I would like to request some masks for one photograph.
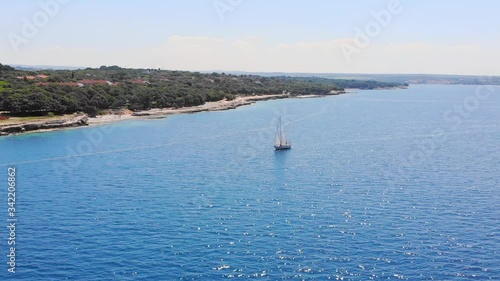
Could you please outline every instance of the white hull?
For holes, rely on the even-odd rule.
[[[291,145],[289,144],[285,144],[287,145],[275,145],[274,148],[275,146],[275,150],[284,150],[291,149]]]

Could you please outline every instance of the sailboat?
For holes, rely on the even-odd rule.
[[[281,150],[287,150],[291,148],[291,143],[286,140],[285,132],[282,123],[281,117],[280,115],[279,121],[277,127],[276,137],[274,146],[276,151]]]

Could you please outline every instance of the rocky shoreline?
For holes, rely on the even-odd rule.
[[[263,101],[288,98],[304,98],[325,97],[316,95],[302,96],[291,96],[287,94],[280,94],[278,95],[244,96],[235,98],[234,100],[224,100],[213,102],[208,102],[202,105],[190,107],[178,108],[153,109],[141,111],[124,113],[124,112],[108,114],[90,118],[85,114],[81,114],[71,117],[42,121],[23,121],[17,124],[0,125],[0,136],[7,136],[13,134],[17,134],[31,132],[36,132],[57,130],[71,128],[108,123],[133,119],[158,118],[164,117],[172,114],[193,113],[208,111],[218,111],[234,109],[241,106],[250,105],[258,101]],[[346,93],[343,91],[328,94],[324,96],[336,95]]]
[[[29,132],[32,131],[39,131],[46,130],[67,128],[84,126],[88,126],[88,121],[89,119],[87,115],[80,115],[70,119],[61,119],[44,121],[32,122],[25,122],[18,124],[12,125],[0,126],[0,136],[4,136],[12,134]]]

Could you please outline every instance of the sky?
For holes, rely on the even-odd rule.
[[[383,73],[390,74],[413,73],[481,75],[500,75],[500,16],[500,0],[441,0],[361,0],[357,1],[323,0],[164,0],[160,1],[110,0],[26,0],[0,2],[0,63],[6,64],[98,67],[102,65],[116,65],[133,68],[159,68],[172,70],[328,73]]]

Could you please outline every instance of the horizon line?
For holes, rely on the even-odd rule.
[[[394,75],[418,75],[441,76],[462,76],[485,77],[500,77],[500,75],[468,74],[456,74],[420,73],[371,73],[363,72],[359,73],[339,72],[299,72],[291,71],[293,72],[279,71],[257,71],[235,70],[195,70],[167,69],[160,67],[160,71],[176,71],[199,72],[210,73],[208,72],[223,73],[244,73],[253,74],[257,73],[274,74],[316,74],[323,75],[327,74],[340,75],[387,75],[385,76]],[[83,70],[89,68],[93,69],[97,69],[100,67],[80,66],[73,66],[65,65],[67,66],[53,65],[38,65],[16,64],[3,64],[15,67],[25,67],[40,68],[33,71],[54,70]],[[156,67],[124,67],[116,65],[106,65],[104,64],[100,66],[117,66],[124,69],[159,69]]]

